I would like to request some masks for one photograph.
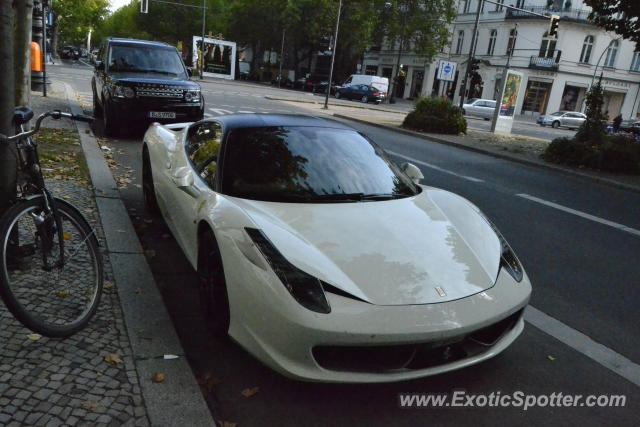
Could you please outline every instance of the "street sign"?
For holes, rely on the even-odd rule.
[[[455,73],[457,68],[457,63],[441,60],[439,64],[438,72],[437,77],[439,80],[448,81],[454,81],[455,77]]]

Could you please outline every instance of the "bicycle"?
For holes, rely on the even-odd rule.
[[[74,334],[86,326],[96,311],[101,297],[103,282],[103,266],[98,241],[93,229],[77,208],[63,200],[52,196],[46,187],[39,161],[37,145],[32,136],[39,132],[41,123],[47,116],[57,120],[63,117],[92,123],[93,117],[62,112],[57,110],[44,113],[38,117],[33,130],[27,132],[23,126],[33,118],[33,112],[24,106],[14,109],[15,136],[0,135],[0,143],[15,143],[18,155],[17,198],[0,218],[0,294],[10,312],[26,327],[44,336],[53,337],[64,337]]]

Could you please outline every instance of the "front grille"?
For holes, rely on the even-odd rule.
[[[140,87],[136,87],[136,93],[137,97],[144,98],[153,98],[176,99],[182,99],[184,94],[183,89],[174,87],[149,87],[144,86]]]
[[[467,335],[463,335],[451,338],[444,341],[403,345],[369,346],[317,346],[312,349],[313,357],[320,366],[326,369],[337,371],[350,372],[387,373],[404,370],[416,370],[448,364],[463,359],[476,356],[484,352],[515,326],[523,311],[519,311],[500,321]]]

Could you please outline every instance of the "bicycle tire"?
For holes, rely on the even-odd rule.
[[[39,229],[35,223],[42,219],[46,200],[43,195],[19,202],[10,208],[0,219],[0,294],[10,312],[25,326],[35,332],[48,337],[64,337],[72,335],[86,326],[98,308],[103,286],[103,265],[97,239],[91,227],[82,214],[73,205],[54,197],[53,202],[59,219],[49,225],[51,237],[48,243],[41,225]],[[18,246],[11,246],[9,239],[11,231],[18,229]],[[60,245],[62,241],[65,261],[61,269],[56,263],[60,257]],[[45,265],[46,258],[49,268]]]

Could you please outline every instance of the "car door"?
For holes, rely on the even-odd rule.
[[[172,232],[185,253],[189,254],[197,245],[197,224],[198,210],[203,198],[214,186],[214,180],[216,175],[218,158],[223,134],[221,124],[213,119],[192,125],[187,132],[184,145],[177,148],[169,163],[166,173],[168,185],[166,193],[167,208],[172,225]]]
[[[96,94],[101,103],[101,95],[104,89],[107,61],[107,49],[108,45],[107,43],[103,43],[100,48],[98,55],[98,60],[101,61],[96,64],[94,74],[94,82],[95,86]]]
[[[483,109],[485,119],[486,118],[492,118],[495,110],[496,105],[496,101],[485,101],[485,106]]]
[[[468,110],[468,114],[475,116],[481,116],[481,108],[484,107],[485,102],[480,100],[475,100],[471,105],[471,106]]]

